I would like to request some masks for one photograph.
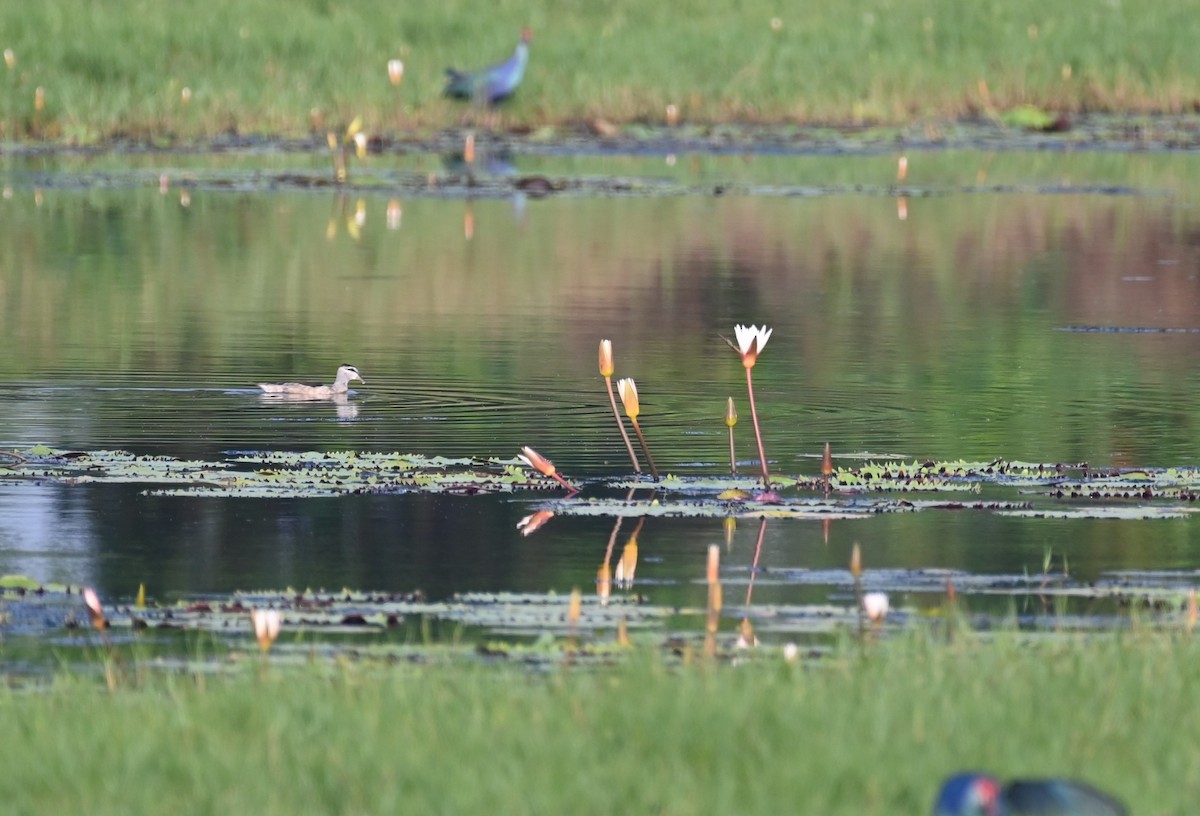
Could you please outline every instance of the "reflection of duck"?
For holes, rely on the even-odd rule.
[[[344,364],[338,368],[335,380],[332,385],[311,385],[293,382],[276,384],[262,383],[257,384],[266,394],[282,396],[291,399],[329,399],[338,396],[344,396],[348,391],[349,382],[356,380],[365,384],[356,367],[349,364]]]

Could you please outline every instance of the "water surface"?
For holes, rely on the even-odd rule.
[[[634,376],[641,391],[644,427],[661,470],[713,474],[727,468],[726,397],[739,401],[739,458],[754,469],[743,368],[720,338],[738,322],[769,324],[775,332],[754,373],[769,457],[777,473],[814,473],[825,441],[849,463],[876,456],[1078,462],[1112,467],[1195,464],[1200,352],[1200,249],[1193,214],[1200,164],[1192,154],[930,152],[911,156],[908,180],[895,182],[895,156],[516,156],[512,172],[558,178],[611,177],[666,181],[692,192],[648,195],[553,195],[544,199],[406,195],[397,174],[451,174],[437,155],[379,156],[360,171],[380,180],[379,190],[277,189],[262,179],[324,172],[326,157],[297,154],[9,157],[0,167],[0,399],[0,447],[46,445],[208,458],[243,449],[411,451],[452,456],[507,456],[533,444],[571,476],[628,472],[595,363],[599,338],[614,340],[618,376]],[[461,591],[591,591],[613,521],[562,517],[527,539],[515,527],[539,497],[372,496],[279,500],[150,497],[137,486],[68,487],[21,484],[0,487],[0,572],[95,585],[106,597],[129,597],[141,582],[158,598],[266,587],[347,586],[445,596]],[[871,568],[939,567],[1002,575],[1039,570],[1048,549],[1084,581],[1118,569],[1191,570],[1198,557],[1193,521],[1013,520],[980,513],[918,513],[839,523],[783,522],[768,526],[760,567],[840,571],[859,541]],[[652,518],[642,530],[636,589],[658,604],[702,603],[705,547],[725,541],[719,522]],[[262,401],[253,384],[266,380],[329,381],[341,362],[357,364],[366,379],[347,404]],[[844,588],[763,579],[756,591],[779,603],[844,598]],[[752,558],[758,526],[742,524],[725,557],[730,580],[743,580]],[[722,185],[742,185],[739,195],[713,195]]]

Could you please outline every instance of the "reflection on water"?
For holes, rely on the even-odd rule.
[[[531,444],[571,475],[624,472],[629,465],[595,364],[598,339],[613,338],[617,377],[637,378],[646,439],[664,473],[722,472],[728,468],[727,399],[744,400],[744,371],[719,338],[740,321],[775,328],[753,374],[772,473],[818,472],[825,441],[837,456],[884,455],[1162,465],[1194,463],[1200,400],[1200,242],[1191,212],[1200,161],[1188,156],[930,154],[910,157],[907,196],[893,195],[895,157],[685,157],[517,159],[523,173],[601,173],[703,184],[813,185],[813,195],[590,197],[505,201],[190,188],[188,207],[158,189],[160,175],[180,179],[204,169],[145,167],[145,186],[73,189],[50,158],[6,165],[0,224],[2,446],[48,445],[205,457],[236,448],[396,450],[455,456],[508,456]],[[0,571],[97,584],[105,594],[131,594],[142,581],[157,595],[285,585],[424,590],[436,598],[458,590],[591,590],[647,593],[656,602],[704,606],[706,547],[726,542],[721,524],[657,518],[615,531],[612,519],[558,518],[527,537],[517,527],[535,497],[380,496],[296,501],[153,498],[121,486],[54,488],[32,485],[0,490]],[[748,570],[756,601],[828,600],[831,587],[770,580],[771,570],[845,570],[850,544],[859,541],[872,569],[932,566],[1012,574],[1036,568],[1050,547],[1082,578],[1117,569],[1179,569],[1195,562],[1191,521],[1129,522],[1061,521],[924,513],[831,524],[796,522],[732,533],[721,570]],[[371,374],[351,398],[295,402],[260,398],[253,385],[266,376],[318,381],[347,358]],[[410,172],[445,173],[438,157],[390,157]],[[308,157],[216,158],[279,167]],[[754,449],[750,422],[736,426],[741,456]],[[983,179],[1018,192],[971,192]],[[1063,331],[1087,327],[1138,328],[1138,332]],[[1057,185],[1052,195],[1027,188],[1042,181]]]

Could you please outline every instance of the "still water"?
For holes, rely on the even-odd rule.
[[[387,173],[446,174],[437,155],[377,156],[368,160],[379,190],[279,189],[269,181],[285,173],[323,173],[324,157],[301,154],[7,157],[0,165],[0,448],[42,445],[214,459],[245,449],[400,451],[449,456],[508,456],[531,444],[578,479],[629,471],[595,361],[599,339],[613,339],[618,375],[637,378],[645,432],[661,471],[720,474],[727,467],[726,398],[740,401],[739,456],[751,472],[753,446],[742,366],[720,338],[738,323],[766,323],[775,331],[754,372],[767,450],[775,472],[814,474],[825,442],[849,465],[873,457],[1081,462],[1113,467],[1195,465],[1200,398],[1200,157],[1179,153],[933,151],[911,155],[904,185],[895,182],[896,156],[516,156],[515,172],[567,179],[616,177],[677,184],[691,193],[469,198],[389,190]],[[0,485],[0,573],[94,585],[107,598],[129,597],[141,582],[158,599],[266,587],[342,587],[423,592],[591,590],[613,520],[562,517],[528,538],[516,526],[541,496],[463,497],[404,495],[281,500],[150,497],[138,485],[53,486],[31,483]],[[852,543],[861,543],[869,569],[937,567],[1000,575],[1039,571],[1048,549],[1084,581],[1118,570],[1168,570],[1189,584],[1200,555],[1195,520],[1015,519],[980,513],[923,512],[836,523],[781,521],[767,527],[758,592],[774,602],[817,602],[845,595],[845,587],[771,580],[771,571],[844,570]],[[702,603],[705,547],[725,541],[719,521],[650,518],[641,533],[637,589],[658,604]],[[329,381],[342,361],[356,364],[365,378],[348,404],[264,402],[257,381]],[[742,524],[722,565],[733,581],[749,573],[758,524]]]

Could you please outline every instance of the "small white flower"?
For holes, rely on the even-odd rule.
[[[398,59],[393,59],[388,61],[387,66],[388,74],[391,84],[395,85],[399,85],[403,77],[404,69],[404,63]]]
[[[880,623],[887,615],[889,611],[889,599],[887,594],[883,592],[872,592],[864,594],[862,602],[864,611],[869,619],[874,623]]]
[[[279,634],[281,626],[281,619],[280,612],[275,609],[254,609],[250,613],[255,635],[262,649],[267,650]]]

